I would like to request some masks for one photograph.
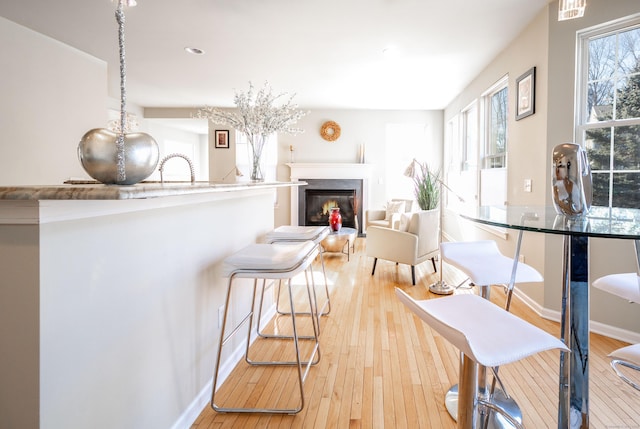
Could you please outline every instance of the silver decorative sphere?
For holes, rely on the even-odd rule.
[[[85,171],[94,179],[104,184],[129,185],[135,184],[149,177],[156,168],[159,158],[159,150],[157,142],[149,135],[145,133],[125,133],[124,138],[125,166],[125,180],[118,180],[117,155],[117,144],[118,134],[108,129],[98,128],[88,131],[82,138],[78,147],[78,157]]]

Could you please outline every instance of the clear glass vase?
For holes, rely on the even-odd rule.
[[[251,158],[251,168],[250,181],[261,182],[265,180],[264,175],[264,170],[262,156],[264,146],[267,140],[267,136],[253,136],[253,138],[249,138],[249,141],[251,148],[250,154]]]

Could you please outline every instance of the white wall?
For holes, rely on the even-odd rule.
[[[0,130],[2,137],[0,148],[0,185],[26,185],[59,184],[70,177],[88,177],[82,168],[77,156],[77,146],[84,133],[93,128],[105,127],[107,122],[107,67],[106,63],[68,46],[0,17],[0,68],[2,75],[0,82]]]
[[[394,149],[386,147],[386,125],[391,124],[426,124],[428,134],[426,143],[430,166],[436,167],[440,165],[442,157],[443,125],[442,111],[355,110],[325,109],[309,109],[310,113],[299,121],[297,126],[305,130],[303,134],[292,136],[283,134],[279,135],[279,162],[277,176],[278,180],[288,181],[290,176],[290,168],[283,164],[289,162],[289,147],[293,144],[295,162],[344,163],[359,163],[358,157],[360,145],[365,144],[365,162],[374,165],[370,194],[370,208],[381,208],[392,196],[386,194],[385,183],[388,176],[393,174],[403,175],[405,165],[401,171],[386,171],[385,162],[385,152]],[[289,188],[279,190],[275,221],[277,225],[288,224],[290,220],[290,201]],[[328,120],[337,122],[341,128],[341,137],[332,143],[321,138],[320,131],[322,124]],[[407,186],[411,187],[411,181],[407,178]]]

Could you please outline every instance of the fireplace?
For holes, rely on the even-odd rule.
[[[301,179],[301,181],[307,182],[307,186],[300,186],[298,190],[299,209],[298,218],[300,225],[328,225],[331,207],[339,207],[343,226],[357,229],[359,234],[362,233],[362,203],[363,181],[359,179]]]
[[[373,164],[355,163],[287,163],[291,170],[291,182],[306,182],[307,184],[291,190],[290,196],[291,200],[290,213],[291,225],[305,225],[306,201],[305,191],[314,189],[327,190],[355,190],[356,194],[358,227],[359,235],[363,233],[363,213],[368,209],[371,177],[373,168]],[[328,225],[328,219],[324,225]]]

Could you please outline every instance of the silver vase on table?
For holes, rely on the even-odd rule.
[[[571,220],[583,218],[588,214],[592,203],[592,179],[591,172],[586,151],[580,145],[573,143],[563,143],[555,147],[552,154],[552,192],[553,202],[556,212]]]

